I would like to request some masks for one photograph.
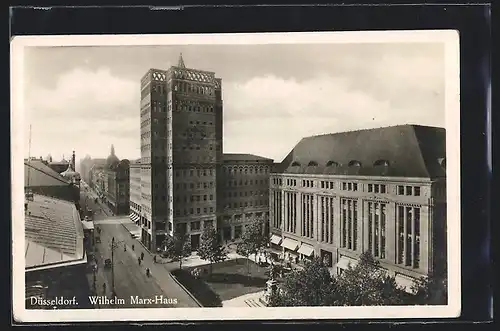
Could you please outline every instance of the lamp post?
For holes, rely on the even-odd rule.
[[[112,282],[112,296],[116,296],[115,290],[115,286],[114,267],[114,253],[115,249],[119,247],[119,244],[120,242],[115,241],[115,240],[114,236],[112,239],[111,246],[111,264]]]

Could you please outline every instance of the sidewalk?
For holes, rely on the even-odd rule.
[[[265,291],[259,291],[261,292],[252,293],[241,296],[228,300],[222,302],[222,306],[227,308],[228,307],[253,307],[264,308],[266,307],[259,299],[263,298]]]

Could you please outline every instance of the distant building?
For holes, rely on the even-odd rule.
[[[98,166],[104,167],[106,163],[106,159],[92,159],[88,154],[85,158],[80,161],[80,173],[83,181],[88,184],[90,185],[91,179],[90,173],[93,166],[95,166],[100,167]]]
[[[287,257],[305,259],[318,256],[337,273],[342,273],[350,263],[355,265],[360,254],[369,250],[380,262],[382,267],[397,277],[396,281],[409,291],[414,279],[432,274],[443,274],[446,270],[446,144],[445,129],[414,125],[397,126],[307,137],[302,139],[293,149],[271,176],[270,201],[270,215],[271,241],[278,252],[284,250]]]
[[[76,296],[81,308],[90,308],[88,302],[89,288],[86,276],[87,258],[84,246],[84,229],[77,210],[73,203],[66,201],[31,193],[27,189],[25,204],[25,259],[26,309],[52,309],[52,306],[38,306],[32,298],[51,299],[58,297],[72,298]]]
[[[220,178],[218,192],[219,209],[218,226],[221,231],[220,234],[222,240],[226,241],[240,238],[244,231],[246,225],[258,219],[263,220],[266,227],[263,231],[269,232],[269,181],[270,175],[273,165],[273,160],[255,155],[247,154],[223,154],[222,170]]]
[[[79,209],[80,191],[79,193],[78,181],[74,181],[77,177],[65,177],[55,171],[47,165],[41,160],[33,159],[24,163],[24,183],[25,189],[31,189],[32,192],[48,196],[73,202]],[[66,166],[71,167],[68,163]]]
[[[116,215],[129,215],[129,204],[130,200],[129,193],[129,174],[130,162],[126,159],[120,160],[115,154],[114,146],[112,144],[111,148],[111,152],[106,161],[105,165],[95,164],[91,168],[89,176],[90,185],[96,190],[100,197],[110,208]]]
[[[75,151],[73,151],[71,155],[72,155],[70,160],[65,160],[64,158],[60,161],[53,161],[51,156],[49,154],[48,158],[47,163],[50,168],[59,173],[61,173],[67,170],[70,165],[74,171],[76,169],[75,156]]]

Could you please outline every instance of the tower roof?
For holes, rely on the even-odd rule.
[[[184,62],[182,55],[182,54],[181,52],[179,58],[178,63],[178,67],[182,68],[186,68]]]

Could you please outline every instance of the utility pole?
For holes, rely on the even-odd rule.
[[[112,295],[113,297],[116,296],[115,290],[115,286],[114,267],[114,253],[115,249],[119,247],[119,244],[120,242],[115,241],[115,240],[114,236],[112,239],[111,246],[111,264],[112,282]],[[125,242],[124,245],[126,245]]]

